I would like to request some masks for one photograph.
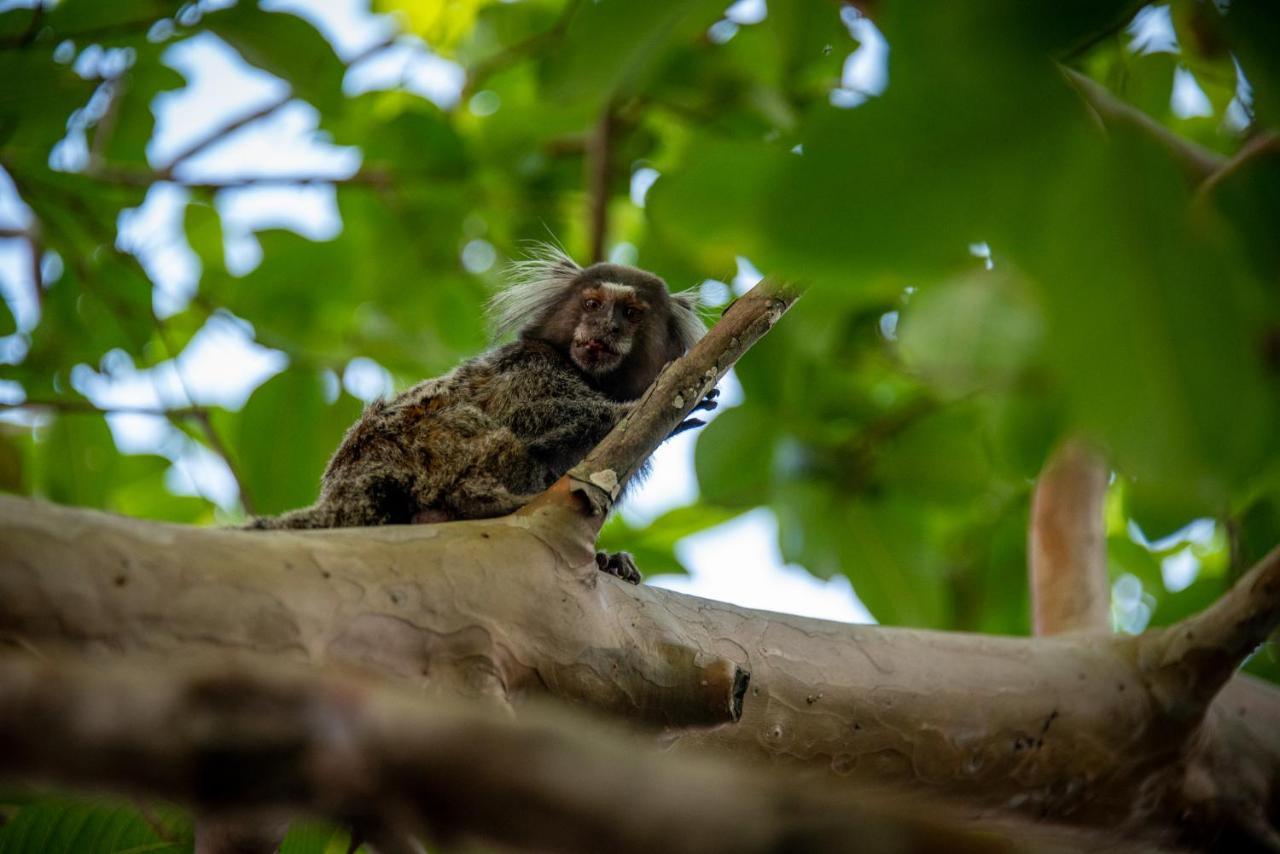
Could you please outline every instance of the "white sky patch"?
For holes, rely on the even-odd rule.
[[[148,146],[148,159],[155,166],[166,164],[177,154],[193,143],[207,136],[232,118],[247,114],[285,96],[290,89],[285,82],[245,63],[217,37],[208,33],[202,33],[169,47],[163,54],[163,62],[181,72],[188,82],[186,88],[159,94],[151,104],[156,118],[156,127]]]
[[[77,389],[100,408],[127,407],[175,408],[193,404],[215,405],[234,410],[241,408],[253,389],[285,367],[287,360],[283,353],[263,347],[250,339],[242,322],[226,315],[215,315],[196,334],[176,360],[169,360],[147,369],[135,369],[128,357],[113,359],[110,354],[103,360],[111,366],[110,376],[94,372],[82,366],[73,369],[72,380]]]
[[[1140,10],[1128,26],[1127,31],[1131,37],[1129,49],[1135,53],[1144,54],[1165,52],[1170,53],[1178,53],[1180,48],[1171,17],[1170,5],[1147,6]]]
[[[356,357],[347,364],[343,376],[343,385],[350,394],[367,403],[381,397],[389,397],[393,392],[393,380],[389,371],[374,360],[366,357]]]
[[[658,170],[646,166],[642,166],[633,172],[630,184],[630,196],[632,203],[641,208],[645,207],[647,193],[660,176]]]
[[[149,189],[142,205],[121,212],[118,222],[117,247],[138,257],[154,284],[153,305],[157,315],[163,319],[173,315],[184,309],[196,292],[200,274],[200,262],[188,244],[183,231],[183,217],[190,195],[186,189],[171,183],[155,183]]]
[[[378,52],[348,70],[344,83],[344,91],[351,96],[373,91],[381,91],[402,87],[431,101],[444,109],[452,109],[459,101],[466,77],[462,67],[431,52],[421,40],[403,35],[392,47]]]
[[[842,70],[841,85],[833,94],[840,93],[841,102],[836,106],[855,106],[867,98],[882,94],[889,84],[889,45],[883,35],[871,20],[857,12],[852,6],[843,6],[840,12],[841,18],[853,38],[860,44],[846,59]]]
[[[766,19],[768,12],[765,0],[737,0],[724,13],[725,18],[739,25],[751,25],[760,23]]]
[[[691,576],[660,576],[647,580],[653,585],[747,607],[854,623],[874,623],[872,616],[857,599],[847,578],[837,577],[827,581],[817,579],[801,568],[783,564],[777,545],[777,521],[769,510],[760,508],[708,531],[689,537],[678,546],[679,557],[690,568]]]
[[[1193,552],[1191,548],[1186,548],[1164,559],[1161,564],[1162,579],[1166,590],[1172,593],[1178,592],[1189,586],[1198,577],[1200,569],[1200,562]]]
[[[1201,88],[1192,73],[1180,65],[1175,71],[1170,102],[1172,112],[1178,117],[1184,119],[1201,116],[1212,116],[1214,112],[1211,101]]]
[[[764,276],[746,256],[735,256],[737,270],[731,282],[734,294],[740,297],[762,280]]]

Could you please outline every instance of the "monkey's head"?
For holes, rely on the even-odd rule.
[[[706,332],[698,313],[696,296],[688,292],[671,294],[660,277],[633,267],[602,263],[583,268],[554,247],[541,247],[531,257],[514,265],[514,282],[491,301],[490,309],[498,334],[517,329],[522,337],[546,341],[568,357],[594,384],[618,400],[629,400],[640,396],[667,362],[680,356]]]

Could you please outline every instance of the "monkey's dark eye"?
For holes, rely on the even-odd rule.
[[[597,299],[588,298],[583,301],[583,306],[586,311],[594,311],[600,307],[600,303]]]
[[[635,321],[639,319],[643,313],[643,310],[638,307],[632,306],[625,307],[624,314],[625,318],[629,321]]]

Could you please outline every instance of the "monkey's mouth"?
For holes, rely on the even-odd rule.
[[[578,346],[584,353],[593,358],[599,358],[619,355],[617,350],[601,339],[592,338],[578,343]]]
[[[593,373],[610,370],[620,357],[619,351],[602,340],[593,338],[575,341],[573,347],[573,358],[583,369]]]

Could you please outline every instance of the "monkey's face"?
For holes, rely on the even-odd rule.
[[[578,293],[577,321],[574,327],[570,347],[570,357],[579,368],[593,376],[605,375],[617,369],[626,361],[634,346],[638,332],[645,322],[651,307],[640,292],[634,286],[604,281],[588,283]]]

